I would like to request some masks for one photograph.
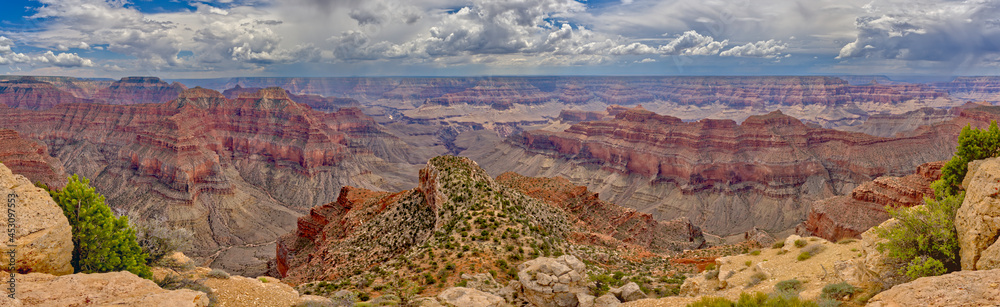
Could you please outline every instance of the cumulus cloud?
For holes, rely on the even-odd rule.
[[[124,6],[129,1],[117,0],[110,1],[98,0],[38,0],[43,4],[31,18],[49,20],[46,32],[41,33],[34,38],[38,42],[59,49],[59,45],[68,46],[70,41],[75,43],[84,42],[90,44],[107,44],[110,51],[136,57],[153,66],[174,65],[178,63],[177,55],[181,38],[170,33],[175,26],[172,22],[160,22],[147,19],[140,11]]]
[[[780,56],[782,52],[788,48],[787,44],[772,39],[772,40],[754,42],[743,45],[737,46],[721,52],[719,56],[753,57],[774,58]]]
[[[87,67],[94,66],[94,63],[89,59],[85,59],[74,53],[65,53],[55,54],[51,51],[48,51],[35,59],[39,62],[51,64],[60,67]]]
[[[864,58],[934,61],[968,61],[971,57],[976,61],[988,58],[989,55],[1000,53],[1000,23],[997,18],[1000,14],[1000,5],[995,1],[914,1],[906,2],[894,1],[874,1],[866,6],[866,13],[856,18],[855,23],[857,34],[853,41],[843,45],[838,54],[837,59]]]
[[[33,57],[23,53],[18,53],[13,51],[15,44],[12,40],[4,36],[0,36],[0,64],[4,65],[25,63],[36,64],[36,63],[49,64],[60,67],[75,67],[94,66],[93,60],[83,58],[75,53],[64,53],[56,54],[51,51],[48,51],[38,56]]]

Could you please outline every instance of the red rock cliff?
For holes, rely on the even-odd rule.
[[[9,129],[0,129],[0,161],[15,173],[23,175],[33,182],[41,182],[52,188],[60,189],[65,185],[68,176],[61,161],[49,155],[46,146],[37,142],[21,138],[17,132]]]

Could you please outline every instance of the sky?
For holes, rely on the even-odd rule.
[[[882,75],[932,76],[1000,74],[1000,0],[938,1],[910,0],[588,0],[21,0],[0,1],[0,72],[5,74],[119,78],[123,76],[150,75],[168,78],[214,78],[244,76],[473,76],[498,75]]]

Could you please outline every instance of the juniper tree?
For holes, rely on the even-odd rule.
[[[76,272],[91,273],[118,271],[128,271],[144,278],[151,278],[151,270],[146,264],[146,257],[137,242],[135,233],[129,226],[127,217],[115,217],[105,202],[105,198],[88,185],[90,180],[73,175],[69,179],[67,185],[61,190],[50,190],[49,192],[53,199],[62,209],[72,229],[73,253],[71,263]]]

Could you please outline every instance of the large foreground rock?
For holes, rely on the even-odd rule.
[[[920,278],[914,281],[896,286],[873,297],[867,305],[873,307],[906,306],[1000,306],[1000,269],[981,271],[960,271],[945,275]]]
[[[1000,211],[1000,200],[998,196],[1000,192],[1000,159],[993,158],[969,163],[969,170],[962,184],[966,187],[966,196],[961,206],[957,211],[955,223],[960,247],[961,264],[963,270],[983,270],[1000,268]]]
[[[544,307],[555,307],[576,306],[580,303],[576,294],[589,292],[585,284],[585,265],[574,256],[565,255],[557,258],[540,257],[519,265],[518,280],[522,286],[524,297],[535,306]]]
[[[74,273],[70,263],[73,249],[71,228],[61,210],[46,191],[33,185],[31,181],[23,176],[14,173],[4,165],[0,163],[0,193],[3,199],[2,208],[10,209],[9,205],[14,205],[15,221],[14,225],[16,250],[16,272],[21,273],[35,272],[61,275]],[[0,244],[0,254],[7,256],[9,249],[5,233],[4,244]],[[10,228],[6,213],[0,225],[5,232]],[[1,269],[6,270],[7,261],[3,261],[4,265]]]
[[[12,300],[5,295],[0,298],[0,306],[179,306],[208,306],[209,299],[206,293],[186,289],[173,291],[161,289],[152,281],[141,278],[129,272],[113,272],[111,273],[79,274],[60,276],[38,273],[16,275],[17,284],[16,299]]]

